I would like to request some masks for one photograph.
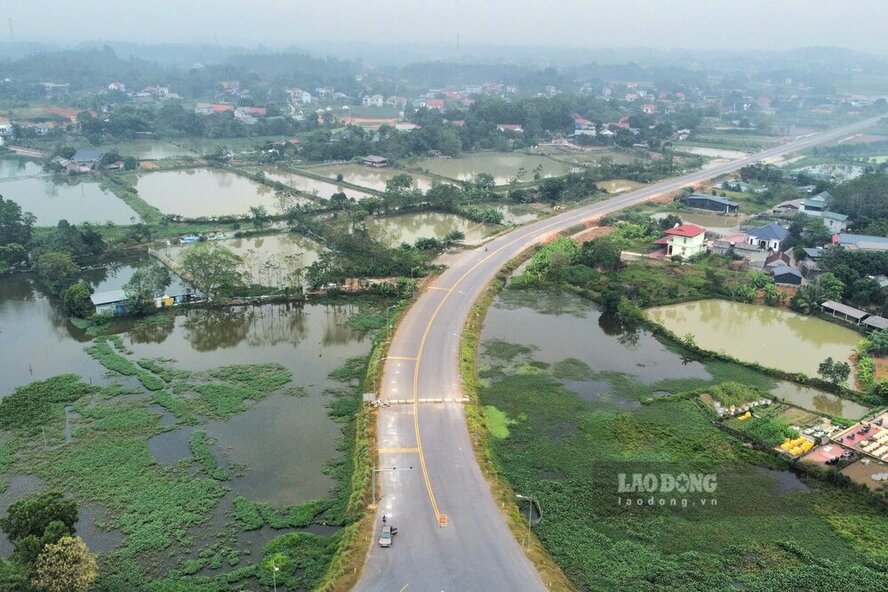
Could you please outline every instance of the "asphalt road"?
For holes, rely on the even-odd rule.
[[[497,507],[474,457],[463,410],[458,358],[461,332],[472,305],[500,268],[528,247],[550,235],[577,224],[727,173],[749,164],[843,138],[878,121],[878,117],[811,136],[697,172],[664,181],[516,229],[489,242],[486,247],[464,252],[447,270],[427,286],[396,329],[383,372],[380,400],[403,401],[380,409],[378,417],[379,457],[381,496],[376,517],[380,527],[383,514],[399,531],[391,548],[379,548],[373,540],[357,590],[375,592],[478,592],[546,590],[543,582],[506,525],[501,508]]]

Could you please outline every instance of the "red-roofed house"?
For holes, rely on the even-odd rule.
[[[698,226],[691,224],[683,224],[666,230],[664,239],[659,239],[658,244],[666,243],[666,256],[670,257],[674,256],[678,256],[684,259],[690,258],[698,254],[706,252],[706,247],[704,242],[705,230]]]
[[[642,112],[646,114],[654,114],[656,111],[656,105],[652,103],[646,103],[642,105]]]
[[[433,109],[444,110],[444,99],[426,99],[422,102],[426,108]]]
[[[453,120],[451,123],[456,126],[459,127],[464,127],[465,125],[465,120]]]

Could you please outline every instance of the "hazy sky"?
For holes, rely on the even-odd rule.
[[[16,40],[56,41],[111,40],[146,42],[214,42],[229,44],[280,46],[364,41],[455,45],[458,34],[463,45],[540,45],[549,46],[698,48],[721,49],[785,49],[806,46],[837,46],[888,55],[888,0],[139,0],[0,0],[0,16],[11,17]],[[0,23],[0,39],[10,39],[7,23]]]

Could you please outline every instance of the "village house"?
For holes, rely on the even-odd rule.
[[[848,215],[845,215],[830,211],[826,211],[820,216],[828,230],[833,233],[841,233],[847,226]]]
[[[884,237],[844,233],[839,233],[833,236],[833,245],[851,250],[872,251],[888,251],[888,237]]]
[[[362,158],[362,165],[369,166],[375,168],[381,168],[385,167],[389,165],[387,158],[381,156],[375,155],[369,155]]]
[[[369,107],[382,107],[384,104],[384,96],[377,94],[373,95],[369,95],[362,97],[362,105]]]
[[[114,81],[109,83],[107,87],[108,91],[126,92],[126,87],[124,83],[119,81]]]
[[[402,96],[390,96],[385,100],[385,104],[403,110],[406,106],[408,99]]]
[[[427,107],[425,108],[432,109],[443,110],[445,104],[443,99],[436,99],[430,98],[422,101],[422,106]]]
[[[523,127],[519,124],[497,124],[496,129],[501,132],[506,132],[517,133],[519,134],[524,132]]]
[[[209,115],[215,113],[222,113],[228,111],[234,111],[235,107],[232,105],[223,103],[219,104],[201,103],[197,103],[195,106],[195,113],[202,115]]]
[[[78,150],[71,159],[71,162],[80,167],[84,167],[88,169],[94,169],[99,166],[105,154],[102,150]]]
[[[779,251],[782,243],[789,236],[789,231],[775,222],[759,228],[755,228],[747,230],[748,243],[764,249]]]
[[[665,236],[655,243],[666,245],[666,257],[672,257],[677,256],[683,259],[688,259],[696,255],[706,252],[706,246],[704,241],[705,235],[705,230],[701,227],[691,224],[681,224],[665,231]]]
[[[802,282],[802,274],[799,269],[790,265],[784,264],[774,267],[769,270],[776,284],[783,285],[800,286]]]
[[[293,88],[286,89],[290,98],[290,102],[293,103],[309,104],[312,100],[312,95],[308,92],[299,88]]]

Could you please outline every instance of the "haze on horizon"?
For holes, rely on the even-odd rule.
[[[233,45],[304,48],[325,51],[325,45],[358,43],[389,44],[455,45],[458,37],[463,46],[544,46],[548,47],[697,49],[702,50],[780,50],[816,46],[840,47],[880,55],[888,55],[888,39],[883,30],[888,18],[888,3],[884,0],[779,0],[666,0],[653,2],[641,0],[547,0],[421,0],[332,1],[236,0],[155,0],[138,4],[116,0],[38,0],[26,2],[7,1],[2,15],[10,20],[0,24],[0,41],[35,41],[65,44],[86,41],[128,41],[140,43],[215,43]]]

